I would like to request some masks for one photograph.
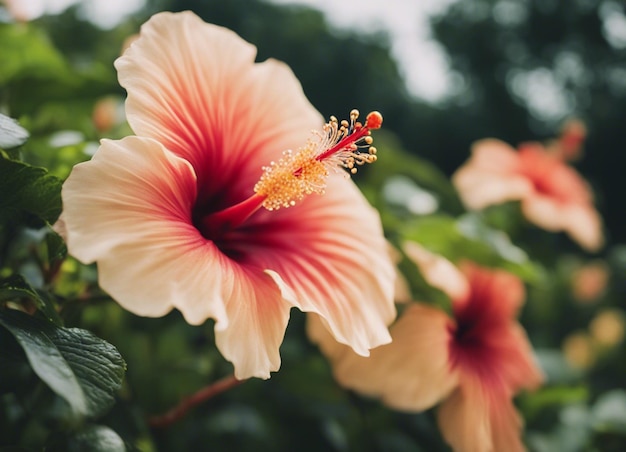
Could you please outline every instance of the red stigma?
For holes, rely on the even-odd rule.
[[[370,112],[366,117],[366,120],[365,125],[367,128],[373,130],[378,129],[382,126],[383,119],[382,114],[377,111],[372,111],[374,112]]]

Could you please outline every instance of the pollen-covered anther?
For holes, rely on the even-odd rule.
[[[296,152],[289,150],[283,152],[283,157],[276,162],[271,162],[270,166],[263,167],[264,173],[253,189],[256,194],[266,197],[262,206],[271,211],[292,206],[311,193],[323,194],[328,171],[323,163],[315,159],[315,148],[311,142],[305,147],[300,149]]]
[[[263,168],[264,173],[253,189],[257,195],[264,197],[263,206],[270,211],[294,205],[306,196],[313,193],[323,194],[330,171],[336,171],[342,168],[355,175],[358,166],[375,162],[377,158],[370,130],[381,128],[382,116],[378,111],[369,113],[364,124],[358,121],[359,114],[358,110],[351,110],[349,120],[338,121],[333,115],[320,131],[313,131],[314,136],[305,146],[294,153],[290,150],[283,152],[283,157],[269,166]]]

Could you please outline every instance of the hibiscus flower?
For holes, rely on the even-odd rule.
[[[412,412],[422,411],[438,404],[437,420],[444,438],[456,451],[523,451],[520,433],[522,422],[512,403],[512,397],[522,389],[533,389],[541,383],[542,375],[533,360],[531,348],[524,331],[515,318],[524,300],[524,287],[518,278],[504,271],[487,269],[468,262],[461,265],[460,270],[442,257],[433,255],[418,245],[410,243],[405,251],[416,262],[429,282],[448,293],[452,301],[452,316],[433,306],[413,302],[406,305],[398,320],[390,328],[393,341],[372,351],[370,358],[360,357],[334,340],[314,320],[308,323],[309,334],[331,362],[336,379],[342,385],[366,395],[379,398],[391,408]]]
[[[361,123],[355,110],[348,121],[332,120],[311,136],[310,131],[324,123],[304,95],[301,86],[287,66],[274,60],[255,63],[256,48],[227,29],[205,23],[191,12],[155,14],[142,28],[140,36],[115,63],[121,85],[127,90],[126,115],[135,135],[116,141],[104,140],[92,160],[76,166],[63,186],[63,213],[57,228],[66,239],[70,254],[85,263],[97,262],[100,286],[127,310],[142,316],[157,317],[177,308],[190,324],[201,324],[210,317],[215,320],[216,343],[223,356],[234,364],[236,378],[267,377],[280,366],[279,350],[292,306],[318,315],[339,342],[350,345],[358,354],[368,355],[369,349],[391,340],[386,326],[396,317],[392,300],[393,272],[378,216],[340,166],[354,170],[356,165],[376,160],[369,130],[379,127],[383,117],[373,112]]]
[[[550,154],[538,143],[528,143],[521,146],[517,151],[504,142],[494,139],[484,139],[473,144],[471,159],[455,173],[452,179],[465,205],[470,209],[477,210],[492,205],[515,200],[521,201],[521,208],[524,215],[529,221],[546,230],[566,232],[575,241],[588,251],[597,251],[603,244],[601,219],[593,204],[591,191],[580,175],[557,156]]]

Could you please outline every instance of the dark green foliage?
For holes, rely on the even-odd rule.
[[[125,369],[125,363],[115,348],[88,331],[76,328],[64,328],[14,310],[0,311],[0,324],[11,333],[24,351],[32,368],[42,381],[69,404],[72,418],[95,417],[101,415],[113,404],[115,392],[120,388]]]
[[[61,203],[60,192],[62,181],[56,177],[49,174],[47,170],[30,166],[23,163],[0,157],[0,191],[3,195],[0,201],[0,225],[4,225],[10,221],[23,221],[32,227],[43,226],[42,220],[52,224],[58,217],[61,211]]]

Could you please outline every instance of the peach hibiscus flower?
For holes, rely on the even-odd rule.
[[[391,327],[392,343],[373,350],[369,358],[362,358],[335,341],[321,329],[319,322],[309,321],[309,334],[332,363],[334,376],[341,385],[369,396],[377,397],[394,409],[415,412],[427,409],[441,402],[436,416],[444,438],[456,451],[523,451],[520,435],[522,421],[512,402],[512,398],[519,390],[536,388],[543,378],[534,361],[531,348],[524,331],[515,318],[524,298],[524,288],[519,278],[500,270],[490,270],[471,263],[464,263],[459,270],[443,258],[435,256],[415,244],[409,244],[408,254],[418,263],[426,279],[449,294],[453,302],[452,317],[436,307],[418,303],[408,303],[399,318]]]
[[[337,340],[352,347],[357,354],[368,355],[370,349],[391,340],[386,326],[396,317],[393,302],[393,272],[379,218],[343,170],[334,169],[375,160],[369,129],[379,128],[382,116],[372,112],[364,124],[357,121],[358,113],[352,112],[350,122],[333,119],[310,139],[310,130],[323,124],[318,112],[309,104],[297,80],[285,64],[272,60],[255,64],[256,48],[227,29],[207,24],[190,12],[157,14],[142,27],[140,36],[116,62],[120,83],[127,91],[126,114],[135,135],[116,141],[104,140],[92,160],[75,166],[62,191],[64,210],[57,228],[65,237],[70,253],[84,263],[97,262],[101,287],[126,309],[141,316],[162,316],[176,307],[191,325],[215,318],[216,343],[223,356],[234,364],[236,378],[267,377],[280,366],[279,350],[292,306],[319,315]]]
[[[0,5],[4,4],[5,7],[12,18],[18,22],[27,22],[42,14],[44,10],[44,4],[40,1],[9,0],[0,1]]]
[[[476,210],[508,201],[520,200],[523,213],[528,220],[540,227],[550,231],[564,231],[575,241],[588,251],[597,251],[603,243],[601,218],[594,207],[591,191],[585,182],[577,172],[557,157],[546,152],[540,143],[529,143],[521,146],[517,152],[510,145],[495,139],[486,139],[474,143],[470,160],[455,173],[452,179],[465,205],[470,209]]]

